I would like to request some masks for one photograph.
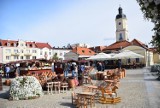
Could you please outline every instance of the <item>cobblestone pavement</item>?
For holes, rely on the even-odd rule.
[[[114,104],[101,104],[97,102],[96,103],[95,107],[98,108],[160,108],[160,92],[159,94],[160,86],[160,81],[156,80],[156,76],[155,73],[151,73],[148,67],[143,69],[126,70],[128,71],[126,72],[126,77],[120,80],[120,86],[118,90],[118,96],[121,97],[122,101],[120,103]],[[70,89],[67,93],[63,93],[51,95],[44,95],[44,96],[37,99],[27,100],[13,101],[9,101],[8,98],[7,92],[9,88],[10,87],[3,86],[3,91],[0,91],[0,108],[74,108],[74,107],[71,103],[71,92],[74,92],[71,90]],[[73,91],[80,91],[82,87],[78,87],[78,88]]]

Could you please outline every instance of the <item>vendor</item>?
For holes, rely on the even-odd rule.
[[[31,70],[36,70],[37,68],[35,64],[36,63],[34,63],[31,68]]]

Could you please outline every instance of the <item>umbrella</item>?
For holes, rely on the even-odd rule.
[[[89,58],[86,59],[88,60],[106,60],[111,58],[111,56],[112,55],[103,53],[99,53],[96,55],[92,56]]]
[[[115,54],[112,58],[116,59],[120,59],[131,58],[143,58],[145,57],[141,55],[136,53],[129,50],[121,50],[121,52],[117,54]]]

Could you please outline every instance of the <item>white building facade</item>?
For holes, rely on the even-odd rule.
[[[64,48],[66,47],[62,48],[57,48],[53,47],[52,51],[53,55],[57,55],[58,59],[61,60],[65,60],[64,55],[72,50],[71,48]]]
[[[20,40],[16,41],[17,40],[0,40],[0,63],[7,63],[20,60],[25,60],[36,59],[43,58],[50,59],[52,56],[52,47],[47,43],[43,43],[29,42]]]

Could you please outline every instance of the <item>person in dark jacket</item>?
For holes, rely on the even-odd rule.
[[[102,63],[98,62],[97,66],[97,70],[100,71],[104,70],[102,68]]]
[[[121,66],[122,64],[120,59],[118,59],[118,68],[121,69]]]

